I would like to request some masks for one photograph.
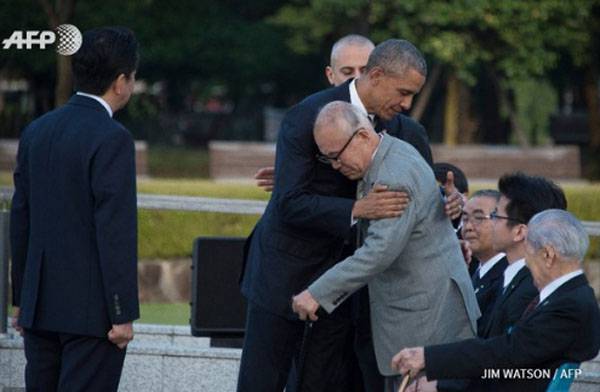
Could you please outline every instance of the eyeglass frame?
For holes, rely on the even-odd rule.
[[[340,163],[339,159],[344,152],[345,150],[350,144],[353,139],[358,133],[361,130],[365,129],[365,127],[359,127],[359,128],[355,130],[351,136],[341,149],[336,155],[335,157],[329,157],[326,155],[319,153],[316,154],[316,159],[320,162],[325,164],[332,165],[333,162],[336,161]]]
[[[520,224],[527,224],[518,219],[506,216],[502,216],[497,214],[497,209],[496,209],[489,214],[491,215],[489,215],[492,220],[502,219],[504,220],[516,222]]]
[[[493,219],[491,215],[492,214],[479,214],[481,213],[470,215],[463,211],[461,216],[460,219],[463,226],[467,224],[470,221],[476,226],[482,225],[485,220],[491,220]]]

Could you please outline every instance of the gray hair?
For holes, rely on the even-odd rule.
[[[469,199],[473,199],[479,197],[487,197],[493,199],[497,202],[500,200],[501,194],[499,191],[492,189],[483,189],[477,191],[473,193]]]
[[[427,76],[427,64],[421,52],[410,42],[406,40],[394,39],[389,39],[376,46],[369,57],[366,67],[366,73],[375,67],[381,67],[385,73],[399,74],[403,74],[410,69],[414,69],[420,74],[425,77]]]
[[[554,209],[549,209],[536,214],[532,218],[528,224],[528,231],[527,240],[532,247],[537,251],[546,245],[550,245],[564,258],[568,260],[576,260],[582,263],[589,245],[589,237],[582,223],[570,213],[564,210]]]
[[[320,111],[316,119],[314,128],[315,132],[319,129],[326,128],[334,128],[350,135],[360,127],[365,127],[372,128],[367,116],[363,113],[355,106],[347,102],[341,101],[333,101],[324,106]]]
[[[332,47],[330,57],[330,65],[333,65],[336,59],[339,52],[343,47],[350,46],[357,46],[374,48],[375,46],[371,40],[361,35],[355,34],[351,34],[343,37],[336,41]]]

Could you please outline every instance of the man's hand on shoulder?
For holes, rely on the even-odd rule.
[[[353,219],[367,219],[371,220],[400,217],[407,207],[410,199],[406,192],[396,191],[390,191],[386,185],[376,184],[368,194],[363,198],[355,202],[352,212]]]
[[[273,190],[275,182],[275,171],[274,167],[263,167],[258,170],[254,176],[257,181],[257,186],[267,192],[271,192]]]
[[[113,344],[117,345],[120,349],[124,349],[131,340],[133,340],[134,335],[133,332],[132,322],[122,324],[113,324],[112,329],[108,333],[108,338]]]

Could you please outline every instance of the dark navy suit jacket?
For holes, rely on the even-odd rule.
[[[553,377],[555,369],[565,362],[582,362],[594,358],[600,349],[600,313],[593,289],[589,285],[584,275],[580,275],[566,282],[543,301],[530,313],[517,322],[511,332],[488,339],[477,338],[449,344],[425,347],[426,374],[429,379],[459,378],[470,377],[477,381],[466,390],[471,391],[521,391],[526,392],[545,391],[551,379],[543,377],[535,379],[504,378],[484,380],[480,379],[486,369],[548,369]]]
[[[105,337],[112,324],[120,324],[139,318],[137,279],[137,225],[134,142],[130,133],[110,116],[100,103],[91,98],[75,95],[64,106],[46,114],[29,125],[21,137],[14,179],[15,187],[11,211],[13,305],[21,308],[19,323],[21,327],[91,336]]]
[[[349,81],[342,85],[313,94],[288,111],[279,130],[275,163],[276,180],[274,189],[266,210],[249,239],[241,283],[242,293],[251,301],[274,313],[293,319],[297,319],[291,308],[291,296],[302,291],[325,271],[341,259],[342,248],[351,231],[351,213],[355,198],[356,183],[349,180],[330,166],[319,162],[315,159],[318,149],[313,138],[313,125],[319,111],[327,103],[338,100],[350,102]],[[400,138],[410,143],[431,163],[431,153],[424,128],[406,116],[400,115],[387,122],[383,121],[377,128],[387,130],[389,134]]]
[[[481,330],[482,334],[480,336],[487,338],[502,335],[508,331],[520,318],[527,306],[538,293],[538,289],[534,286],[532,276],[530,270],[525,266],[517,273],[502,295],[500,293],[496,300],[488,319],[487,325]],[[503,282],[501,280],[497,289],[501,290]]]
[[[497,298],[499,293],[500,287],[503,283],[503,273],[508,264],[506,257],[503,257],[485,274],[483,278],[479,278],[479,271],[475,271],[472,277],[473,284],[479,307],[481,312],[481,317],[477,320],[478,328],[478,336],[483,336],[483,331],[489,320]]]

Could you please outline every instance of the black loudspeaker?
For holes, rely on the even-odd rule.
[[[241,294],[238,282],[241,271],[243,260],[245,238],[198,237],[194,242],[192,272],[191,329],[192,336],[233,339],[243,337],[246,318],[246,300]]]

